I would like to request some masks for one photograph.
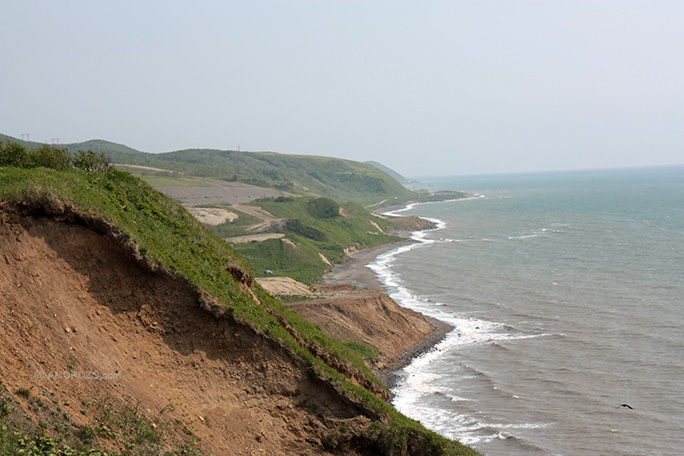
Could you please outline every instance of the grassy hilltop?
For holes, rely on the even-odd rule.
[[[57,150],[38,165],[30,153],[24,166],[6,166],[7,150],[4,145],[0,155],[0,215],[20,220],[26,217],[44,219],[56,223],[86,227],[122,246],[129,256],[155,276],[172,278],[196,295],[201,308],[218,318],[229,318],[238,328],[246,327],[259,337],[264,337],[295,357],[294,368],[313,373],[348,402],[360,417],[352,427],[342,421],[330,422],[322,430],[320,452],[340,451],[352,444],[380,454],[478,454],[472,450],[434,434],[396,411],[381,398],[388,398],[387,391],[360,359],[341,342],[330,338],[269,295],[254,282],[252,268],[232,247],[202,225],[182,207],[144,182],[124,172],[102,168],[75,167],[78,158],[98,159],[88,154],[73,157],[67,152]],[[89,407],[110,402],[103,390],[100,397],[58,399],[43,386],[44,400],[35,396],[31,378],[15,368],[7,378],[27,383],[16,391],[1,386],[0,433],[0,454],[19,454],[20,450],[38,455],[132,454],[202,454],[202,444],[196,436],[202,431],[207,435],[221,431],[183,425],[184,415],[164,427],[162,418],[151,416],[138,408],[135,397],[119,408],[101,407],[98,415],[88,415]],[[331,211],[330,201],[297,199],[296,203],[305,205],[290,216],[292,230],[303,239],[314,242],[343,242],[346,234],[324,227],[325,222],[342,216]],[[82,402],[81,416],[77,421],[61,408]],[[263,204],[280,217],[278,205],[284,203],[273,200]],[[30,346],[22,356],[27,369],[31,366]],[[13,234],[0,238],[0,243],[13,244]],[[151,337],[156,333],[153,324],[148,331]],[[59,169],[45,168],[59,162]],[[117,338],[126,340],[127,334],[118,334]],[[347,206],[351,212],[362,209]],[[173,432],[179,425],[183,432]],[[247,389],[260,387],[247,384]],[[262,443],[260,435],[255,442]]]
[[[384,171],[373,165],[330,157],[281,154],[270,152],[244,152],[227,150],[193,149],[155,154],[141,152],[125,146],[102,140],[92,140],[81,143],[67,144],[59,146],[73,153],[79,150],[89,150],[107,155],[112,163],[142,166],[167,170],[187,176],[211,178],[273,188],[286,192],[300,195],[327,196],[341,202],[356,201],[364,205],[377,203],[386,200],[390,205],[416,199],[416,195]],[[3,135],[0,139],[11,140],[35,148],[41,144],[20,141]]]

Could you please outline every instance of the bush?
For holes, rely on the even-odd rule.
[[[0,166],[26,167],[28,160],[28,154],[25,148],[20,144],[14,142],[10,142],[6,144],[0,143]]]
[[[73,166],[80,169],[90,172],[106,172],[111,170],[112,166],[109,161],[103,153],[97,153],[97,154],[90,150],[86,151],[79,150],[73,161]]]
[[[5,144],[0,143],[0,166],[4,166],[24,168],[32,168],[41,167],[59,170],[63,170],[74,167],[90,172],[108,172],[114,169],[104,154],[91,151],[85,151],[79,150],[74,158],[65,147],[61,149],[46,144],[34,150],[28,150],[22,145],[15,142],[9,142]]]
[[[65,149],[59,149],[46,144],[35,150],[29,152],[28,162],[26,167],[42,167],[60,170],[64,170],[72,166],[72,161],[69,152]]]
[[[340,212],[340,207],[338,203],[330,198],[322,197],[311,201],[307,204],[307,209],[311,215],[317,218],[333,218],[339,216]]]
[[[306,238],[317,241],[323,241],[327,238],[324,233],[314,228],[309,226],[305,226],[299,219],[288,219],[286,223],[286,230],[294,233]]]

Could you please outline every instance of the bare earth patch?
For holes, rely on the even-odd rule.
[[[264,277],[260,278],[255,278],[259,285],[271,294],[276,295],[312,296],[316,293],[310,289],[310,287],[300,282],[288,277]]]
[[[322,252],[318,252],[318,254],[323,262],[329,265],[329,266],[333,266],[333,265]]]
[[[378,290],[366,289],[356,289],[352,284],[319,284],[320,295],[318,299],[289,303],[285,304],[312,323],[320,326],[324,332],[333,337],[347,341],[351,340],[368,344],[382,352],[377,360],[367,360],[366,363],[386,382],[391,379],[391,372],[399,368],[407,362],[417,353],[430,347],[439,341],[453,328],[446,324],[427,317],[417,312],[400,306],[386,294]]]
[[[286,235],[282,233],[263,233],[265,234],[260,234],[240,236],[230,238],[226,238],[225,241],[233,244],[242,243],[247,243],[253,241],[263,241],[269,239],[277,239],[282,238]]]
[[[208,179],[195,179],[197,186],[160,186],[156,189],[185,205],[218,204],[225,204],[246,203],[260,198],[280,196],[282,192],[273,189],[254,186],[237,182],[231,182],[219,181]]]
[[[238,219],[238,215],[233,212],[224,209],[216,208],[211,208],[189,207],[188,211],[200,221],[201,223],[209,225],[216,226],[226,222],[232,222]]]

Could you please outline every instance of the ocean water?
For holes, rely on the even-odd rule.
[[[684,455],[684,166],[675,167],[422,179],[414,187],[464,190],[480,195],[471,199],[413,205],[396,213],[432,219],[439,228],[412,234],[418,242],[382,255],[370,266],[386,285],[388,293],[402,305],[449,322],[456,328],[443,341],[401,371],[392,402],[399,410],[441,434],[472,446],[486,455]]]

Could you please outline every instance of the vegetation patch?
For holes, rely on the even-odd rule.
[[[376,217],[357,203],[349,202],[342,205],[329,198],[299,197],[301,198],[265,198],[249,204],[263,209],[277,218],[286,219],[285,228],[286,238],[241,244],[235,246],[236,250],[251,263],[257,276],[264,276],[266,270],[270,271],[276,276],[285,276],[309,284],[317,283],[325,273],[331,270],[332,266],[324,262],[320,256],[322,253],[332,264],[342,264],[347,258],[345,252],[347,248],[360,249],[369,248],[393,242],[400,241],[399,237],[386,234],[399,227],[390,220]],[[340,208],[344,210],[345,216],[340,216]]]
[[[368,360],[377,361],[380,353],[377,349],[370,345],[361,342],[353,341],[347,341],[343,344],[360,358],[364,360]]]
[[[39,417],[37,425],[30,415],[24,413],[19,403],[0,387],[0,455],[62,456],[122,456],[175,455],[179,454],[201,456],[198,440],[191,437],[180,438],[181,434],[178,430],[185,424],[181,421],[166,420],[160,415],[151,420],[143,416],[137,404],[115,404],[109,399],[83,399],[84,416],[89,416],[89,423],[77,426],[58,404],[35,397],[27,400],[27,407]],[[43,390],[43,396],[50,396],[55,394]]]

